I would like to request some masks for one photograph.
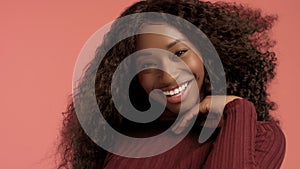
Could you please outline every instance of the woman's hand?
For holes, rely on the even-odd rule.
[[[236,99],[241,99],[241,97],[229,95],[217,95],[213,96],[208,96],[201,100],[199,104],[196,105],[183,115],[180,120],[176,123],[172,129],[173,133],[179,134],[185,129],[189,126],[192,119],[197,117],[199,113],[207,114],[209,111],[212,112],[208,117],[206,121],[211,120],[215,122],[219,122],[221,117],[222,116],[224,107],[230,102]],[[211,124],[214,125],[219,125],[217,124]]]

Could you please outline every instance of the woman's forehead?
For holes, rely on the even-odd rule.
[[[164,44],[165,46],[165,42],[173,43],[174,42],[180,42],[184,44],[190,48],[194,51],[198,53],[198,51],[190,40],[182,33],[176,28],[175,27],[168,24],[166,23],[157,22],[153,23],[144,23],[140,28],[137,38],[137,48],[141,47],[141,45],[144,46],[140,43],[148,43],[153,44],[149,42],[153,41],[157,44],[153,45],[156,46],[160,44]],[[148,38],[150,37],[156,37],[154,40]],[[146,42],[144,41],[150,41]],[[151,35],[153,36],[149,36],[150,35]],[[149,37],[147,38],[144,37]],[[162,38],[157,38],[160,37]]]
[[[161,35],[174,39],[186,39],[186,37],[179,31],[174,27],[165,23],[146,23],[142,25],[138,32],[138,34],[154,34]]]

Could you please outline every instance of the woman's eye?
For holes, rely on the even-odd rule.
[[[187,50],[181,50],[176,52],[175,51],[175,55],[179,57],[180,56],[187,52]]]

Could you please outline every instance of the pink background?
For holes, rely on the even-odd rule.
[[[76,59],[82,47],[89,37],[102,26],[116,18],[124,8],[137,0],[107,0],[73,1],[69,0],[63,1],[47,1],[29,0],[25,1],[9,0],[0,1],[0,76],[1,80],[0,87],[0,106],[1,110],[0,125],[0,169],[15,169],[19,168],[28,169],[38,168],[49,169],[54,167],[54,160],[53,156],[56,145],[62,118],[61,113],[65,108],[67,103],[67,96],[71,93],[72,75]],[[282,169],[291,169],[299,167],[300,138],[299,133],[300,126],[298,122],[299,114],[297,107],[300,82],[297,68],[300,63],[298,55],[300,32],[299,13],[300,1],[296,0],[238,0],[237,2],[247,3],[251,6],[260,8],[267,13],[274,13],[279,15],[279,20],[275,26],[272,36],[279,41],[275,49],[279,58],[278,75],[274,81],[271,88],[272,97],[279,105],[279,109],[273,114],[280,119],[287,141],[287,150]]]

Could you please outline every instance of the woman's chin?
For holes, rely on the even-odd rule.
[[[167,109],[171,112],[175,114],[178,114],[186,112],[190,109],[190,107],[184,106],[180,106],[180,104],[176,105],[172,105],[168,106],[167,104]]]

